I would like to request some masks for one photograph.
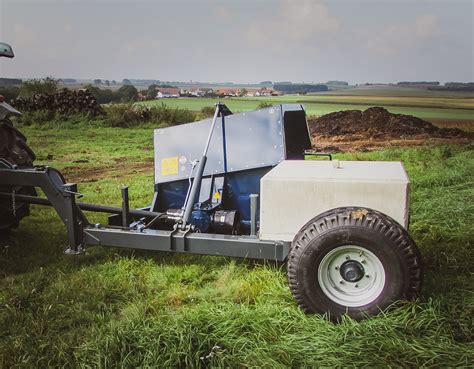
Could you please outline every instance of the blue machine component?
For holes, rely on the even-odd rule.
[[[194,210],[191,215],[191,223],[194,227],[195,230],[200,232],[203,233],[207,232],[209,228],[211,223],[211,219],[210,215],[206,212],[201,210]]]
[[[233,114],[226,108],[226,114],[220,117],[211,139],[199,195],[199,201],[194,207],[201,209],[218,208],[229,211],[237,210],[240,216],[241,232],[248,235],[250,228],[250,194],[260,194],[260,180],[266,173],[283,160],[304,159],[304,151],[312,148],[304,108],[300,105],[279,105],[268,108],[249,112]],[[190,182],[194,175],[193,170],[195,161],[200,159],[211,125],[211,119],[203,121],[155,130],[154,135],[155,159],[155,195],[151,210],[163,212],[171,208],[178,209],[183,207]],[[204,229],[206,225],[203,215],[196,214],[194,210],[191,223]]]

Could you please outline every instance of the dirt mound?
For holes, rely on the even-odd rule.
[[[472,140],[474,135],[456,128],[440,128],[422,119],[410,115],[394,114],[381,107],[372,107],[364,111],[354,110],[342,111],[328,114],[308,121],[312,138],[317,149],[326,149],[326,151],[351,151],[351,149],[364,149],[368,150],[388,146],[420,144],[427,139],[452,140]]]

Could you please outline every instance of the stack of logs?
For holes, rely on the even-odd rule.
[[[96,99],[89,91],[84,89],[80,90],[74,90],[64,89],[53,94],[36,94],[29,98],[25,98],[19,97],[11,101],[11,105],[23,112],[28,112],[45,110],[55,112],[63,115],[82,114],[86,114],[90,116],[96,116],[105,114],[104,110],[98,103]]]

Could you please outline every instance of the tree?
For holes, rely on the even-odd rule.
[[[88,84],[90,85],[83,86],[98,100],[96,101],[100,104],[105,104],[120,100],[117,93],[115,93],[110,89],[102,89],[96,86],[92,85]]]
[[[109,80],[105,80],[104,83],[106,86],[110,86],[110,81]]]
[[[147,99],[155,99],[157,94],[156,87],[157,89],[157,85],[155,84],[153,84],[149,86],[147,90]]]
[[[241,97],[246,96],[248,92],[247,89],[243,88],[242,90],[241,88],[240,95]]]
[[[13,99],[17,98],[20,92],[20,88],[16,86],[0,86],[0,95],[4,96],[6,102],[7,101],[8,102],[12,100]]]
[[[122,82],[123,85],[131,85],[131,81],[128,79],[123,79]]]
[[[94,81],[93,81],[95,85],[100,85],[102,83],[101,79],[94,79]]]
[[[44,79],[34,79],[23,82],[23,83],[20,89],[20,96],[27,98],[31,97],[36,94],[54,94],[57,90],[58,81],[52,77],[48,77]]]
[[[117,94],[121,101],[126,102],[135,101],[137,96],[137,89],[132,85],[123,85],[118,89]]]

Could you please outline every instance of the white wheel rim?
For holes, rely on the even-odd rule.
[[[327,253],[323,258],[318,269],[318,282],[322,290],[326,296],[336,303],[348,307],[360,307],[368,304],[374,301],[381,293],[385,284],[385,270],[379,258],[372,252],[362,247],[353,245],[345,245],[336,248]],[[347,276],[357,279],[357,281],[353,281]]]

